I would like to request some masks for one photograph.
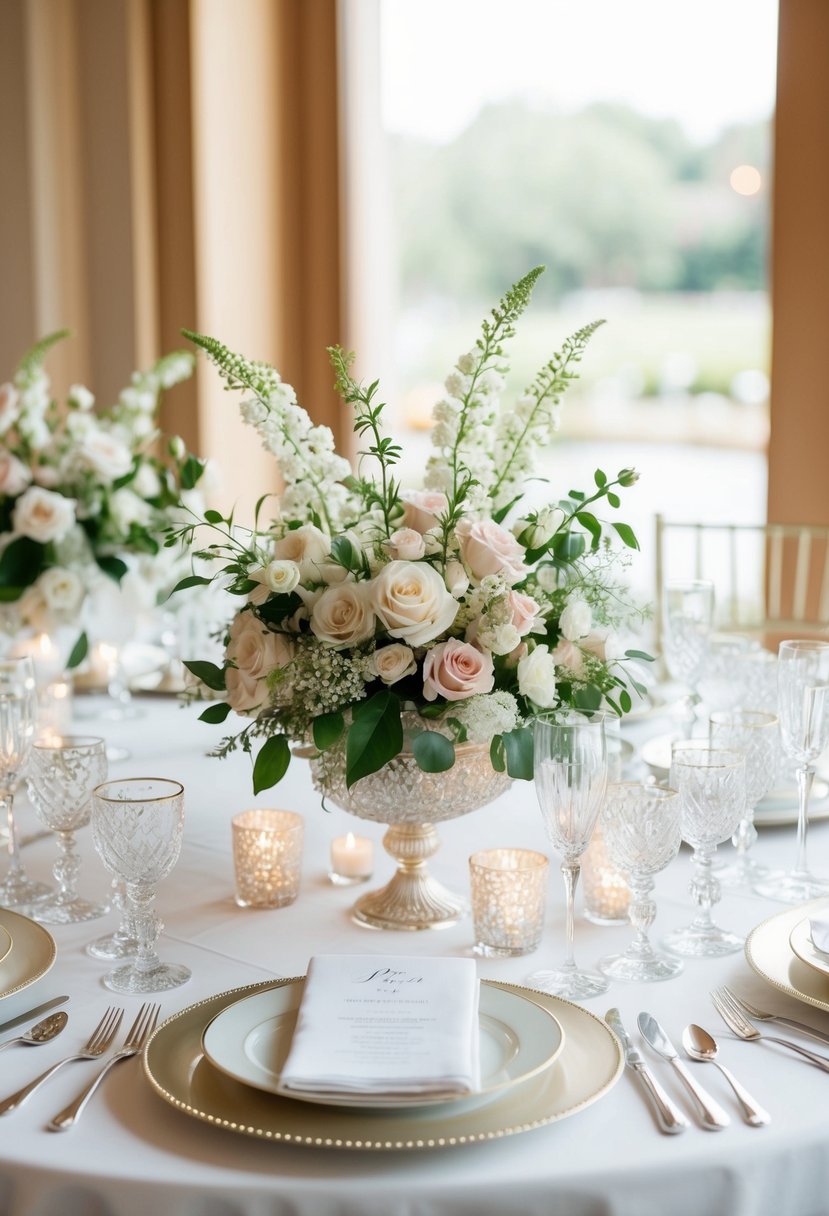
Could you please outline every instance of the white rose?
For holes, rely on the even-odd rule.
[[[551,565],[540,565],[536,570],[535,574],[538,585],[546,592],[552,592],[556,590],[558,585],[558,575],[556,569]]]
[[[500,574],[511,584],[519,582],[528,572],[528,568],[523,564],[524,550],[512,534],[490,519],[472,520],[464,518],[456,524],[455,532],[460,545],[461,555],[473,578],[479,580],[489,575]]]
[[[19,415],[19,395],[15,387],[7,382],[0,385],[0,434],[4,434],[14,423]]]
[[[156,471],[150,463],[142,462],[130,484],[134,492],[144,499],[149,499],[157,497],[161,490],[161,481]]]
[[[271,632],[250,611],[241,611],[235,618],[231,626],[226,658],[236,665],[226,669],[227,701],[237,713],[247,713],[257,710],[269,700],[267,677],[276,670],[286,668],[293,659],[294,647],[292,642],[282,634]]]
[[[105,431],[97,430],[86,437],[79,453],[79,460],[82,465],[98,475],[102,479],[110,482],[126,475],[132,469],[132,457],[128,448],[121,440]]]
[[[546,644],[541,644],[519,660],[517,670],[519,692],[541,709],[554,707],[558,700],[555,676],[555,661]]]
[[[301,582],[305,583],[326,581],[322,575],[321,569],[330,565],[330,545],[329,538],[313,524],[308,524],[288,532],[274,544],[274,557],[295,562],[299,566]]]
[[[560,631],[564,638],[574,642],[590,633],[592,622],[592,610],[586,600],[574,599],[568,603],[563,611],[559,620]]]
[[[422,646],[438,637],[452,625],[458,610],[457,603],[447,590],[438,572],[430,564],[394,561],[386,565],[369,585],[375,612],[390,635],[401,639],[413,646]]]
[[[128,533],[132,525],[147,526],[152,516],[152,509],[146,502],[127,487],[123,487],[111,494],[109,498],[109,514],[119,532],[123,534]]]
[[[296,588],[300,580],[300,573],[298,565],[292,561],[276,559],[272,561],[265,567],[250,574],[251,578],[266,585],[271,592],[287,594]]]
[[[73,615],[79,610],[85,594],[84,586],[79,576],[68,568],[56,566],[46,570],[38,580],[38,586],[49,609],[56,612]]]
[[[0,495],[9,496],[15,496],[23,492],[31,482],[31,472],[26,465],[6,449],[0,449]]]
[[[75,501],[55,492],[33,485],[23,493],[15,504],[12,525],[15,532],[28,537],[42,544],[63,539],[75,523]]]
[[[444,579],[446,586],[453,598],[457,600],[461,598],[469,587],[469,578],[464,567],[460,561],[452,560],[446,563]]]
[[[417,667],[413,652],[410,647],[400,643],[393,643],[376,650],[371,660],[370,670],[386,684],[390,685],[415,672]]]
[[[37,582],[24,591],[16,605],[21,620],[37,632],[48,633],[53,627],[55,623],[51,620],[46,600]]]
[[[86,387],[82,385],[74,384],[68,389],[68,400],[69,404],[82,411],[90,411],[95,404],[95,398],[92,392]]]
[[[376,623],[367,584],[345,582],[336,586],[328,587],[317,600],[312,610],[310,623],[312,632],[321,640],[336,648],[341,648],[355,645],[373,636]]]
[[[513,624],[507,623],[496,628],[494,632],[493,644],[491,648],[493,652],[498,655],[505,655],[510,653],[520,644],[521,638],[520,634]]]
[[[392,559],[399,560],[416,561],[424,556],[426,549],[423,537],[416,529],[407,527],[395,531],[383,545],[384,549]]]

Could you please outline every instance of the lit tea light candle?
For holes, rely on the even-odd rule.
[[[36,635],[18,641],[10,652],[12,657],[19,658],[30,656],[32,660],[35,673],[36,682],[39,688],[43,686],[60,675],[63,667],[60,651],[48,634],[43,632]]]
[[[37,727],[39,740],[53,742],[61,737],[71,733],[72,721],[72,686],[66,679],[53,680],[38,691],[38,720]]]
[[[355,836],[351,831],[346,836],[335,838],[331,845],[331,870],[328,877],[335,885],[349,885],[370,879],[373,869],[373,842],[368,838]]]
[[[288,905],[296,899],[299,891],[304,828],[303,817],[293,812],[278,810],[254,809],[238,814],[232,821],[233,852],[236,884],[235,901],[241,907],[275,908]]]
[[[584,909],[585,916],[594,923],[608,925],[627,923],[630,900],[630,889],[624,874],[613,865],[608,855],[601,827],[599,823],[582,858],[582,878]]]

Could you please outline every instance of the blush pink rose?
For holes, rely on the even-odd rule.
[[[450,701],[464,699],[471,696],[490,692],[494,684],[494,669],[492,657],[479,651],[473,646],[457,639],[450,639],[435,646],[428,652],[424,661],[424,697],[431,702],[439,695]]]
[[[524,549],[510,532],[490,520],[477,520],[461,519],[455,529],[460,546],[461,555],[473,578],[479,581],[489,575],[502,574],[510,584],[518,583],[529,571],[523,562]]]
[[[437,491],[404,490],[399,494],[404,506],[404,527],[413,529],[422,535],[438,525],[440,516],[447,510],[448,502],[445,494]]]
[[[556,666],[564,667],[577,674],[581,674],[584,668],[584,657],[581,648],[573,642],[562,637],[551,653]]]
[[[510,591],[508,598],[508,602],[511,612],[511,623],[522,637],[531,632],[536,617],[540,610],[538,603],[530,597],[515,591]]]

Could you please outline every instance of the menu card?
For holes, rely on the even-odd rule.
[[[454,958],[405,958],[371,955],[320,955],[312,957],[289,1054],[282,1071],[281,1089],[311,1092],[402,1095],[470,1093],[479,1088],[478,983],[474,960]]]

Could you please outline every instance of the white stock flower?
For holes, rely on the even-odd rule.
[[[144,499],[156,498],[161,490],[161,481],[154,467],[144,460],[140,465],[130,485],[134,492]]]
[[[0,449],[0,495],[13,497],[23,492],[31,482],[32,476],[29,467],[6,449]]]
[[[414,561],[424,556],[426,549],[423,536],[415,528],[400,528],[391,535],[388,540],[383,543],[383,548],[391,559]]]
[[[468,379],[463,373],[457,370],[453,370],[447,377],[445,383],[445,387],[448,393],[454,397],[459,398],[463,397],[468,387]]]
[[[48,608],[55,612],[67,615],[74,615],[79,609],[84,598],[85,590],[81,578],[73,571],[64,567],[55,566],[45,570],[38,580],[38,587]]]
[[[79,410],[84,411],[89,411],[93,408],[95,401],[94,395],[85,385],[73,384],[68,391],[68,401],[70,405]]]
[[[558,702],[555,674],[555,661],[547,645],[541,644],[519,660],[517,670],[519,692],[540,708],[551,708]]]
[[[20,411],[19,407],[20,403],[19,393],[13,384],[7,382],[0,385],[0,435],[5,433],[14,423],[18,418]]]
[[[390,685],[415,672],[417,667],[413,652],[410,647],[401,643],[392,643],[376,650],[372,656],[369,666],[370,671],[382,680],[385,684]]]
[[[565,639],[575,642],[589,634],[592,626],[592,611],[590,605],[582,599],[574,598],[569,601],[563,611],[559,620],[559,629]]]
[[[150,414],[154,412],[158,395],[152,389],[131,386],[122,390],[119,397],[120,404],[129,412]]]
[[[350,647],[367,640],[374,635],[376,622],[368,590],[368,584],[346,582],[328,587],[317,600],[311,613],[310,625],[313,633],[322,641],[336,648]]]
[[[86,437],[78,454],[79,464],[95,473],[104,481],[112,482],[126,475],[132,469],[132,456],[128,448],[120,439],[103,430],[96,430]]]
[[[75,501],[62,495],[38,486],[32,486],[23,493],[15,504],[12,521],[12,528],[17,534],[27,536],[42,544],[63,539],[75,523]]]
[[[457,367],[462,374],[469,375],[473,373],[477,367],[481,356],[479,351],[473,348],[472,350],[461,355],[457,361]]]
[[[413,646],[422,646],[438,637],[452,625],[458,610],[457,602],[448,592],[440,575],[430,564],[420,562],[392,561],[369,584],[374,610],[390,636],[400,638]]]
[[[127,534],[133,524],[144,527],[149,523],[152,517],[152,508],[140,497],[129,488],[123,487],[111,493],[109,500],[109,515],[119,532],[123,534]]]

